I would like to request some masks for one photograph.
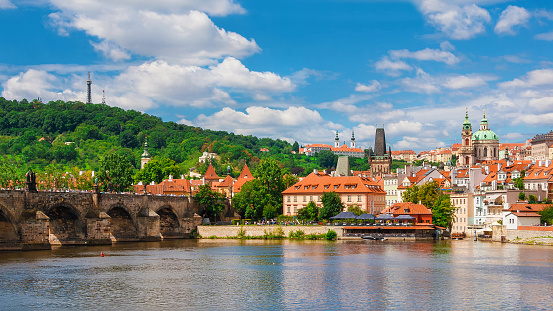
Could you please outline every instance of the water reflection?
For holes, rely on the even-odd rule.
[[[62,248],[50,251],[0,253],[0,292],[3,309],[132,309],[148,310],[167,309],[343,309],[445,309],[459,310],[476,309],[547,309],[552,305],[553,247],[500,244],[468,241],[412,242],[336,241],[175,240],[151,243],[121,244],[105,246]],[[107,257],[100,257],[100,252],[104,252]]]

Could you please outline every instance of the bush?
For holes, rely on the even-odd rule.
[[[236,236],[239,239],[244,239],[246,236],[246,230],[242,227],[244,226],[241,226]]]
[[[325,239],[328,240],[335,240],[337,237],[337,233],[333,230],[329,230],[326,234]]]
[[[301,230],[296,230],[298,231],[291,230],[289,234],[289,236],[290,238],[303,239],[305,233]]]

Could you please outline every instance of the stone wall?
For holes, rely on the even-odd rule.
[[[510,230],[506,229],[506,226],[493,226],[493,233],[492,240],[497,242],[501,242],[501,236],[505,236],[505,242],[510,242],[519,239],[529,239],[539,237],[549,236],[553,236],[553,227],[524,227],[520,226],[518,230]]]
[[[303,231],[305,235],[314,234],[326,234],[330,230],[334,230],[337,234],[339,238],[343,236],[343,231],[342,227],[320,226],[257,226],[198,226],[198,234],[204,238],[212,237],[214,236],[218,238],[235,237],[241,228],[245,231],[245,236],[261,236],[276,232],[277,228],[281,228],[287,238],[290,232],[299,230]]]

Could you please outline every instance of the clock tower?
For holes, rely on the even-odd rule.
[[[472,139],[473,132],[472,131],[472,126],[469,120],[468,113],[468,108],[467,108],[464,122],[462,126],[462,143],[460,148],[458,152],[458,156],[457,165],[460,166],[471,166],[475,164],[473,148]]]

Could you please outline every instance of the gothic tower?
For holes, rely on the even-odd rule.
[[[370,165],[371,175],[374,178],[378,176],[383,177],[383,175],[391,173],[391,162],[392,164],[391,147],[387,153],[386,149],[386,145],[385,132],[383,127],[376,129],[375,137],[374,152],[370,149],[369,150],[368,161]]]

